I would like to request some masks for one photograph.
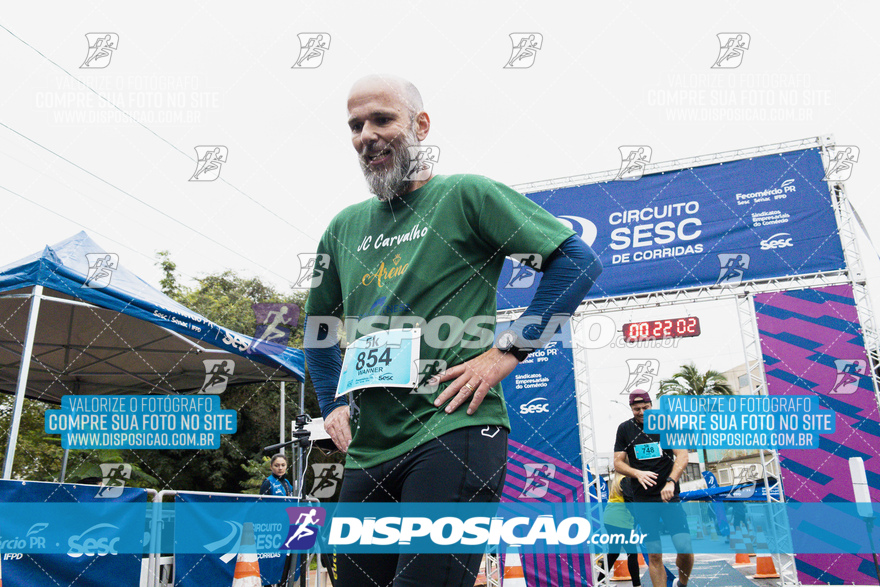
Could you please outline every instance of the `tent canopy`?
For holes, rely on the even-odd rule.
[[[119,263],[118,257],[103,250],[83,232],[0,269],[0,391],[14,394],[33,294],[42,287],[26,396],[59,404],[61,396],[71,394],[193,393],[206,386],[212,369],[219,365],[228,385],[274,381],[304,381],[304,357],[301,350],[267,344],[218,325],[193,312],[146,283]]]

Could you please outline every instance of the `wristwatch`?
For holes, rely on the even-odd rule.
[[[675,480],[668,476],[666,482],[672,482],[673,484],[678,483]]]
[[[512,330],[507,330],[499,335],[497,342],[497,348],[503,352],[512,354],[521,363],[532,351],[518,347],[516,344],[519,338],[516,332]]]

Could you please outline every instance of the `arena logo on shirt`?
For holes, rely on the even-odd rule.
[[[382,287],[384,282],[398,277],[408,270],[409,263],[405,263],[401,264],[401,257],[398,253],[392,260],[392,265],[386,268],[385,261],[381,262],[379,267],[375,272],[364,274],[361,281],[364,286],[368,286],[374,283],[379,287]]]

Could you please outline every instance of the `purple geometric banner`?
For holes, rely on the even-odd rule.
[[[576,398],[570,326],[566,324],[544,348],[531,354],[502,382],[511,424],[508,446],[508,467],[502,502],[583,504],[585,500]],[[527,585],[531,587],[580,586],[590,584],[590,553],[584,549],[573,548],[562,554],[530,553],[524,546],[519,553]],[[501,332],[508,327],[508,323],[498,323],[497,330]]]
[[[784,494],[788,502],[853,502],[854,496],[848,461],[852,457],[860,457],[864,460],[872,502],[880,500],[880,418],[852,289],[848,284],[821,288],[755,295],[755,306],[769,395],[811,395],[816,397],[822,407],[836,412],[836,432],[821,437],[819,449],[780,450],[780,461]],[[805,584],[876,584],[877,580],[871,555],[794,554],[799,580]],[[854,519],[810,520],[813,535],[821,535],[823,527],[829,524],[838,529],[843,523],[854,532],[866,532],[864,520]]]

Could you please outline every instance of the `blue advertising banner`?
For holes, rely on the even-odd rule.
[[[225,504],[229,506],[229,515],[218,519],[214,512],[196,507],[185,510],[192,515],[176,519],[174,527],[175,544],[191,538],[195,528],[209,529],[200,534],[195,549],[178,549],[175,553],[175,587],[200,587],[206,585],[231,585],[239,553],[249,550],[242,548],[243,539],[248,540],[244,534],[253,531],[251,552],[259,552],[257,557],[261,583],[267,585],[280,582],[287,553],[279,550],[287,534],[288,527],[283,516],[273,515],[275,508],[255,508],[256,504],[269,502],[279,507],[286,502],[293,504],[299,503],[294,499],[243,495],[239,497],[195,494],[182,492],[175,495],[175,504]],[[252,522],[247,528],[243,525],[244,519]],[[258,510],[266,515],[261,518],[256,514]],[[217,532],[211,532],[210,528],[216,528]]]
[[[587,297],[600,298],[637,293],[715,285],[722,286],[762,279],[843,269],[844,261],[834,213],[819,149],[814,148],[644,176],[636,181],[616,181],[553,189],[526,195],[575,230],[597,252],[605,269]],[[498,286],[498,309],[527,307],[541,278],[528,265],[507,259]]]
[[[566,323],[545,347],[530,354],[502,383],[511,426],[508,453],[508,468],[502,496],[502,502],[534,504],[556,503],[574,507],[586,501],[583,479],[570,324]],[[527,584],[537,586],[587,584],[590,563],[586,548],[573,547],[551,554],[524,547],[519,553]],[[506,330],[511,323],[497,323],[497,333]]]
[[[143,554],[130,552],[131,548],[115,548],[121,538],[118,533],[123,531],[142,546],[147,496],[146,490],[133,488],[118,488],[118,495],[103,496],[109,494],[104,486],[0,480],[0,502],[5,512],[0,518],[0,542],[2,546],[2,581],[8,587],[55,587],[74,584],[86,587],[107,586],[107,577],[113,577],[116,585],[135,585],[139,583]],[[109,510],[107,520],[95,516],[83,517],[80,523],[60,527],[57,520],[39,505],[83,504],[87,507]],[[14,512],[31,512],[36,515],[26,528],[12,523],[9,517]],[[128,516],[115,516],[115,507],[127,507]],[[49,536],[63,536],[51,543],[46,540]],[[14,508],[13,503],[28,503],[27,507]],[[135,503],[144,504],[143,509],[130,507]]]

